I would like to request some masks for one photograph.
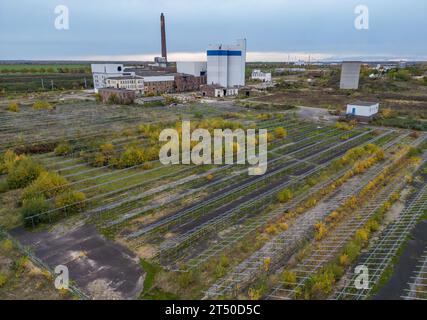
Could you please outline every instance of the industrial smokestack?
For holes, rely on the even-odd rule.
[[[160,21],[161,23],[161,44],[162,56],[167,62],[167,56],[166,39],[165,21],[164,13],[161,13]]]

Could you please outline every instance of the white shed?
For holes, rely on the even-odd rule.
[[[347,115],[352,115],[357,117],[361,117],[370,118],[378,114],[379,110],[379,103],[377,102],[370,102],[358,101],[347,105]]]

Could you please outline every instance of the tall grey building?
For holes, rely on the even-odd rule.
[[[347,61],[342,63],[341,73],[340,88],[341,89],[358,89],[359,87],[359,83],[361,66],[361,62],[355,61]]]

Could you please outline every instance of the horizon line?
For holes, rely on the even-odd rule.
[[[313,63],[320,62],[332,62],[352,60],[356,60],[364,62],[375,61],[427,61],[427,56],[420,56],[414,55],[408,56],[389,54],[366,55],[359,53],[338,54],[303,52],[287,52],[273,51],[269,52],[247,51],[247,62],[270,62],[293,63],[291,62],[309,61]],[[148,54],[135,54],[121,55],[123,54],[100,55],[70,56],[42,58],[25,58],[27,57],[7,59],[9,58],[1,58],[0,62],[15,61],[83,61],[91,62],[100,61],[144,62],[153,62],[155,57],[160,55],[156,53]],[[206,52],[168,52],[169,62],[190,61],[206,61]]]

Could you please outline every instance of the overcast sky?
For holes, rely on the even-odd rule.
[[[248,38],[248,60],[287,61],[289,54],[291,59],[307,58],[310,53],[313,59],[358,58],[427,59],[427,0],[136,0],[0,0],[0,59],[51,59],[148,60],[160,53],[159,14],[164,11],[166,17],[167,41],[170,60],[203,60],[208,43],[230,43],[239,38]],[[69,8],[70,30],[57,30],[53,24],[57,16],[54,12],[56,5],[65,5]],[[362,5],[369,7],[369,30],[357,30],[354,26],[356,5]]]

